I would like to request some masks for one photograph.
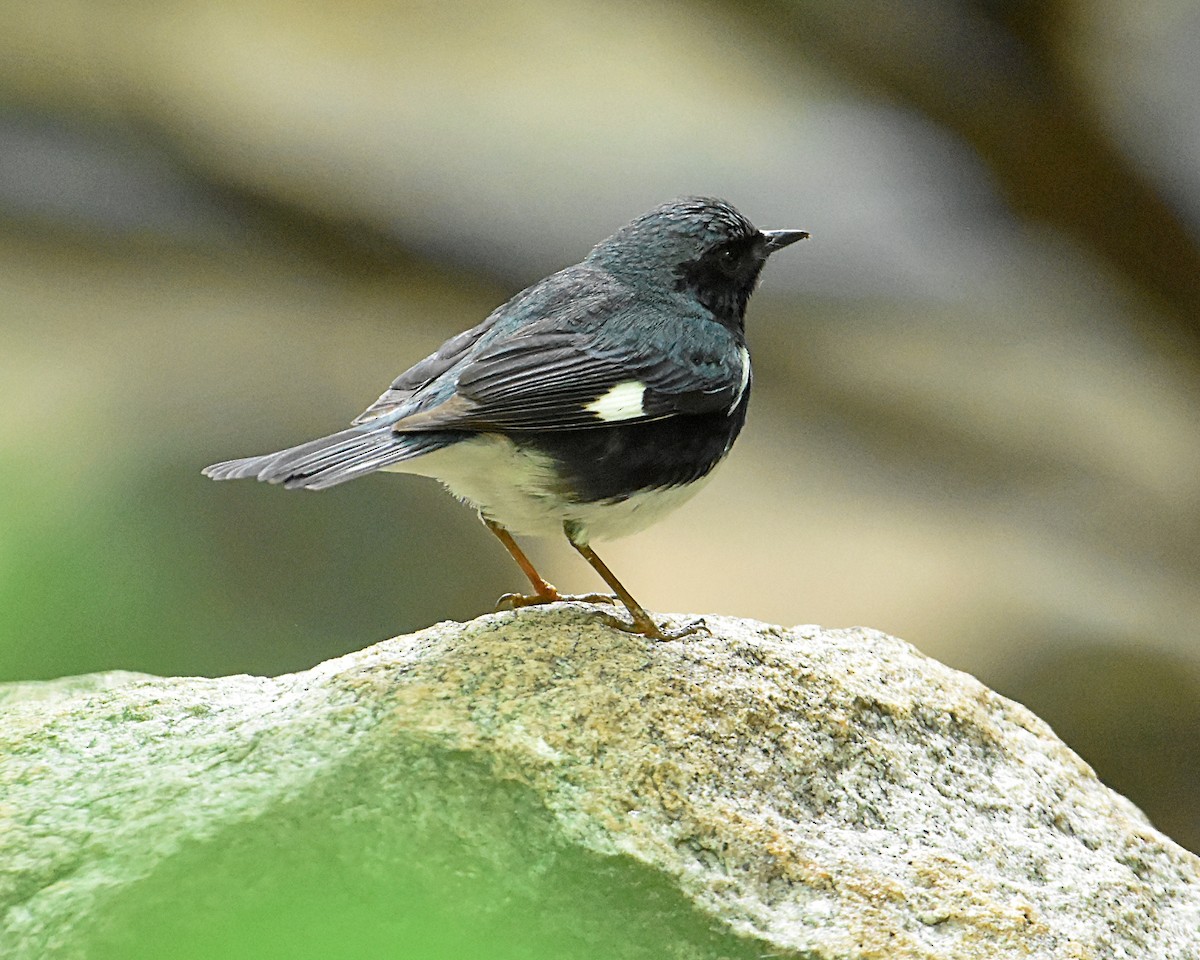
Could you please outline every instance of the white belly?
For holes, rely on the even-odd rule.
[[[584,541],[614,539],[644,530],[695,495],[706,479],[687,485],[640,492],[622,500],[593,503],[571,503],[562,491],[550,459],[535,452],[524,450],[498,434],[484,434],[386,469],[390,471],[438,478],[450,492],[514,534],[530,536],[562,536],[564,522],[576,523],[584,534]]]

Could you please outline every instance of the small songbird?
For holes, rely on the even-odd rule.
[[[747,304],[767,257],[808,234],[797,230],[759,230],[729,204],[718,199],[686,198],[669,201],[632,221],[596,246],[584,260],[535,283],[403,373],[348,429],[279,452],[213,464],[202,472],[216,480],[252,478],[290,488],[323,489],[380,470],[433,477],[474,509],[528,577],[534,592],[502,596],[500,608],[574,599],[612,603],[610,596],[564,597],[537,572],[511,535],[564,534],[627,608],[631,623],[605,614],[607,623],[655,639],[674,639],[697,628],[669,632],[659,626],[598,557],[590,543],[643,530],[692,496],[728,452],[745,421],[752,377],[743,324]]]

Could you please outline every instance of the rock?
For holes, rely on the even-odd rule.
[[[1134,806],[1113,792],[1032,713],[895,639],[870,630],[783,629],[740,619],[705,618],[711,634],[658,644],[608,629],[577,607],[559,606],[442,624],[285,677],[159,678],[125,674],[10,686],[0,699],[0,955],[13,960],[179,957],[932,958],[1200,958],[1200,861],[1154,829]]]

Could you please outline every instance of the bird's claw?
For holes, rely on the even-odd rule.
[[[499,597],[495,605],[495,612],[518,609],[524,607],[554,602],[562,598],[556,593],[548,595],[544,594],[527,595],[516,593],[506,593]]]
[[[691,622],[678,629],[672,630],[660,626],[647,615],[645,618],[634,616],[631,623],[612,615],[604,613],[599,615],[602,620],[611,627],[626,633],[641,635],[656,641],[665,641],[676,640],[701,632],[708,632],[707,626],[702,618]]]
[[[577,602],[613,604],[617,602],[614,596],[596,593],[579,595],[561,594],[556,590],[552,592],[528,595],[516,593],[503,594],[497,601],[495,608],[496,612],[563,601],[568,602],[573,601]]]

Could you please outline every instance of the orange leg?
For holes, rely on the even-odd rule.
[[[677,631],[664,631],[620,582],[608,567],[587,543],[579,542],[573,537],[569,524],[565,528],[568,540],[609,586],[627,609],[631,617],[632,623],[628,624],[616,617],[604,615],[605,621],[616,628],[626,632],[639,634],[655,640],[673,640],[697,632],[704,628],[701,623],[691,624]]]
[[[481,516],[483,523],[500,541],[529,580],[534,592],[530,595],[513,593],[500,596],[495,609],[500,610],[549,603],[566,600],[578,600],[588,602],[612,603],[614,598],[601,594],[590,594],[577,596],[560,594],[557,589],[540,575],[508,531],[502,526],[486,517]]]
[[[541,603],[553,602],[563,599],[554,586],[541,577],[527,557],[506,529],[488,518],[481,516],[483,523],[500,541],[530,581],[534,591],[532,596],[517,594],[506,594],[498,600],[497,609]]]

